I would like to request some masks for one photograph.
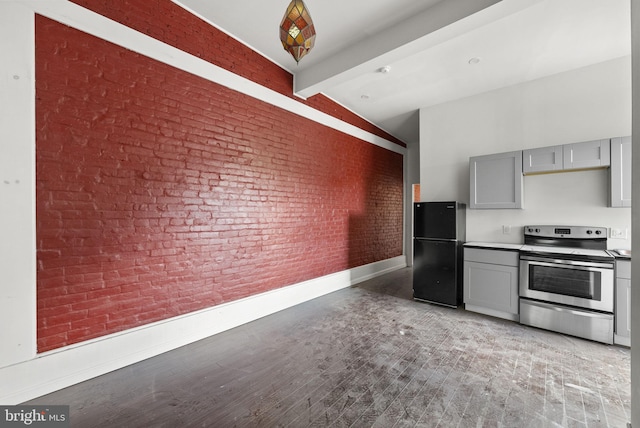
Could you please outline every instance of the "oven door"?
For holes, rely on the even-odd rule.
[[[614,305],[614,276],[613,263],[580,261],[534,256],[520,255],[520,297],[612,313]]]

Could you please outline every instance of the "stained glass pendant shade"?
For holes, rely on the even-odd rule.
[[[302,0],[292,0],[287,9],[280,25],[280,39],[285,50],[289,52],[297,62],[313,48],[316,34],[314,24],[310,16],[307,8]]]

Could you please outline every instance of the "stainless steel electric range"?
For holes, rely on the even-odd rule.
[[[607,229],[602,227],[566,226],[545,226],[524,226],[524,245],[520,251],[520,323],[580,337],[609,344],[613,343],[614,329],[614,257],[606,251],[607,243]]]

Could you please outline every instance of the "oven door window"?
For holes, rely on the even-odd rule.
[[[531,264],[529,267],[529,289],[539,291],[583,298],[597,301],[601,300],[601,272],[597,271],[577,269],[571,269]]]

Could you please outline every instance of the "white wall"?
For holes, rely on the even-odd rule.
[[[0,368],[36,356],[36,300],[35,213],[35,109],[33,103],[35,99],[34,68],[34,24],[33,13],[20,5],[5,3],[0,10],[0,54],[3,59],[0,65],[0,341]]]
[[[640,140],[640,0],[631,0],[632,55],[633,59],[633,122],[634,136],[632,140],[633,152],[633,166],[635,170],[632,174],[632,193],[633,205],[632,209],[633,227],[633,233],[636,243],[640,238],[640,174],[636,173],[640,168],[640,149],[638,149]],[[640,427],[640,310],[631,310],[631,317],[631,424],[636,427]],[[637,290],[640,276],[640,262],[637,256],[632,262],[632,290]],[[632,291],[631,296],[631,308],[640,308],[640,293]]]
[[[422,200],[458,200],[469,203],[469,180],[468,157],[473,156],[627,135],[631,135],[631,57],[625,57],[603,63],[424,109],[420,113],[420,179]],[[467,241],[522,243],[522,227],[527,224],[562,224],[598,226],[631,229],[631,208],[607,208],[608,194],[608,169],[530,176],[524,178],[524,210],[467,210]],[[630,231],[627,239],[609,239],[609,248],[631,248]],[[511,226],[511,234],[503,234],[502,225]]]

